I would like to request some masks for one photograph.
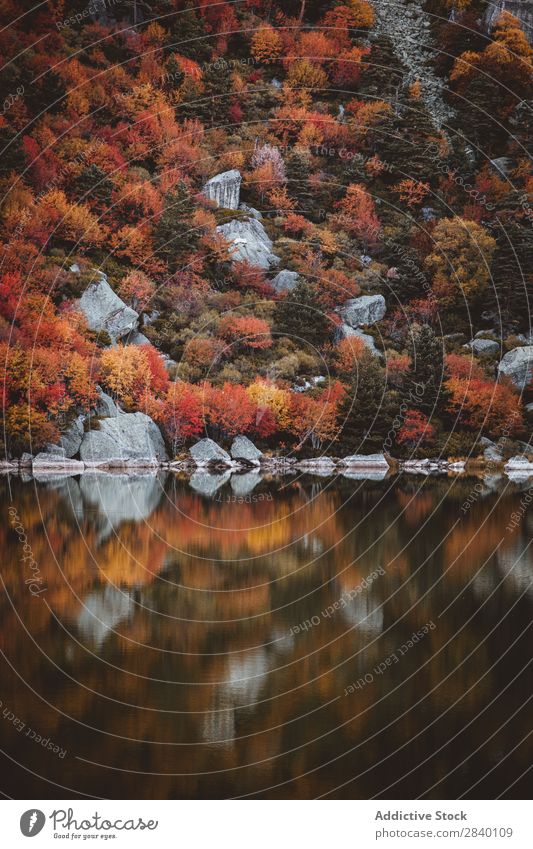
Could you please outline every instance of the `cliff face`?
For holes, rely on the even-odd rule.
[[[488,2],[487,9],[484,18],[484,22],[488,33],[489,32],[498,16],[504,11],[506,11],[514,15],[519,19],[530,42],[533,42],[533,0],[495,0],[495,2]]]

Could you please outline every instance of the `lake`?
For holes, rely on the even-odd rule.
[[[191,479],[162,472],[144,475],[85,474],[79,477],[3,478],[0,729],[3,792],[14,798],[110,797],[115,798],[485,798],[530,796],[533,741],[531,736],[533,565],[531,547],[533,478],[397,475],[379,480],[306,475],[277,477],[196,475]]]

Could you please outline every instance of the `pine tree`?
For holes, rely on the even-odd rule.
[[[437,337],[429,325],[414,325],[411,332],[409,341],[410,367],[408,373],[408,380],[410,392],[410,405],[428,413],[434,412],[438,409],[444,409],[447,399],[447,395],[444,389],[444,382],[446,378],[446,373],[444,356],[445,352],[443,341]]]
[[[297,344],[301,339],[316,347],[320,348],[329,338],[332,329],[331,324],[324,312],[315,287],[305,281],[301,280],[293,290],[277,303],[275,315],[275,332],[292,337]]]
[[[155,229],[154,238],[157,256],[167,261],[170,270],[175,272],[181,265],[180,258],[185,254],[195,250],[198,240],[198,233],[191,226],[191,211],[194,207],[190,192],[182,181],[176,188],[165,197],[164,209]]]
[[[341,428],[340,441],[342,453],[370,453],[382,450],[386,435],[390,431],[397,406],[395,394],[387,388],[385,372],[378,360],[371,352],[367,351],[359,359],[358,364],[348,385],[346,395],[340,407],[338,423]]]

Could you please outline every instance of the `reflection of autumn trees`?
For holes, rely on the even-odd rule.
[[[0,532],[6,556],[1,574],[15,610],[3,596],[1,646],[24,680],[66,715],[47,708],[15,676],[8,674],[10,704],[27,723],[55,737],[74,754],[127,770],[187,774],[173,777],[152,776],[148,784],[133,773],[118,773],[67,763],[75,788],[114,796],[217,796],[253,792],[283,780],[290,783],[269,795],[318,796],[360,771],[366,776],[338,793],[365,797],[396,780],[477,715],[518,670],[520,658],[511,651],[505,664],[492,665],[529,613],[525,600],[493,636],[490,631],[519,594],[519,584],[506,579],[492,601],[474,576],[486,559],[487,586],[495,587],[504,576],[500,560],[490,555],[500,538],[504,552],[519,544],[504,531],[520,493],[499,500],[488,492],[465,514],[460,511],[473,482],[426,481],[401,478],[376,484],[341,482],[333,486],[305,479],[262,482],[256,492],[270,490],[273,500],[235,504],[201,498],[184,483],[171,478],[145,521],[106,522],[95,496],[90,506],[78,498],[74,478],[66,488],[39,487],[12,482],[15,503],[48,589],[44,599],[32,599],[23,583],[18,539],[6,525]],[[443,775],[486,738],[524,697],[523,684],[510,687],[508,698],[473,724],[470,736],[460,736],[462,748],[446,747],[436,759],[436,775]],[[348,697],[343,689],[372,670],[431,618],[438,626],[386,672]],[[85,604],[109,619],[98,641],[80,627]],[[379,566],[386,570],[344,608],[327,617],[322,611],[358,587]],[[515,723],[504,727],[496,739],[505,751],[526,732],[520,712]],[[0,735],[14,753],[22,745],[14,730],[0,724]],[[40,751],[24,751],[24,762],[43,770]],[[294,634],[294,626],[315,617],[318,624]],[[490,769],[490,750],[477,756],[484,770]],[[46,761],[46,771],[59,775],[60,766]],[[18,616],[42,651],[25,635]],[[73,719],[107,732],[89,731]]]

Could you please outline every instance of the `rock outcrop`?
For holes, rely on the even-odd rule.
[[[358,328],[354,328],[344,322],[337,330],[335,336],[338,341],[350,337],[357,337],[361,339],[368,350],[375,356],[383,356],[382,352],[376,347],[374,338],[370,334],[366,334]]]
[[[79,307],[86,317],[89,328],[97,332],[106,331],[114,342],[137,329],[139,316],[136,311],[129,307],[118,297],[109,284],[105,274],[98,272],[99,280],[89,285],[78,302]]]
[[[80,447],[80,458],[87,466],[102,466],[119,467],[124,465],[143,466],[156,465],[160,462],[168,460],[164,440],[158,427],[148,415],[139,412],[135,413],[123,413],[115,417],[100,420],[98,430],[91,430],[85,434]]]
[[[488,2],[483,21],[486,31],[490,32],[496,21],[502,12],[508,12],[518,18],[530,43],[533,41],[533,4],[532,0],[496,0],[496,2]]]
[[[205,467],[211,464],[220,464],[231,465],[231,460],[230,455],[213,440],[209,438],[204,438],[190,448],[190,455],[198,467]]]
[[[294,290],[298,283],[299,275],[295,272],[284,269],[277,274],[270,282],[270,283],[276,292],[281,293]]]
[[[61,435],[58,444],[50,444],[46,446],[45,453],[55,455],[61,456],[68,459],[75,457],[79,450],[84,434],[84,426],[85,416],[79,415]]]
[[[383,295],[365,295],[347,301],[339,311],[345,323],[352,328],[356,329],[362,326],[373,324],[382,319],[386,312],[386,304]]]
[[[231,457],[235,460],[243,460],[254,465],[258,465],[263,454],[248,437],[240,435],[236,437],[233,442],[230,449]]]
[[[228,209],[239,209],[240,189],[242,178],[239,170],[233,169],[214,176],[203,187],[202,192],[207,198],[213,201],[220,207]]]
[[[533,344],[528,346],[520,347],[514,349],[505,354],[498,366],[498,376],[507,375],[519,390],[523,391],[533,378]]]
[[[246,220],[233,220],[216,228],[230,244],[230,253],[232,261],[246,261],[253,265],[268,269],[279,262],[279,258],[272,251],[273,244],[261,222],[254,218]]]
[[[95,408],[96,415],[104,417],[111,417],[118,416],[122,412],[111,396],[110,396],[102,390],[100,386],[97,386],[98,399]]]

